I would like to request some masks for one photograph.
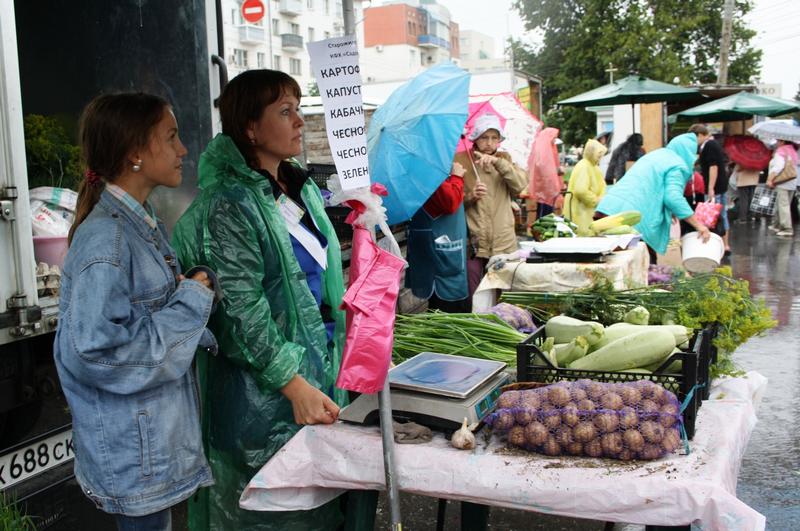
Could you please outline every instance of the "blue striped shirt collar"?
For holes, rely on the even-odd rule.
[[[157,224],[156,218],[152,205],[146,201],[144,206],[122,188],[114,184],[108,183],[106,186],[106,190],[130,210],[144,220],[151,229],[157,229]]]

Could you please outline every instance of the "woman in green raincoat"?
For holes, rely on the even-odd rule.
[[[303,120],[299,114],[300,87],[288,74],[269,70],[255,70],[242,73],[227,85],[219,101],[223,131],[211,141],[199,160],[199,194],[176,226],[173,243],[184,266],[207,265],[217,272],[223,297],[209,324],[219,341],[219,355],[199,358],[206,450],[216,484],[200,493],[190,506],[190,529],[232,530],[333,530],[342,522],[337,500],[312,511],[274,512],[248,512],[239,508],[238,500],[247,482],[304,424],[333,423],[346,400],[344,392],[333,388],[344,341],[344,315],[338,308],[344,293],[339,245],[319,191],[306,172],[285,159],[300,153]]]
[[[568,186],[568,191],[564,205],[564,215],[578,226],[578,236],[585,236],[590,235],[589,226],[592,221],[596,207],[605,192],[606,186],[603,174],[599,166],[599,160],[607,153],[607,148],[596,140],[590,138],[585,145],[582,160],[576,165],[571,174]]]

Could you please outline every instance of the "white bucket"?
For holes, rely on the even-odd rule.
[[[691,273],[704,273],[712,271],[719,266],[724,253],[724,244],[722,238],[718,235],[714,233],[710,233],[710,237],[708,241],[704,243],[700,237],[699,232],[692,232],[685,235],[681,238],[683,265],[685,269]]]

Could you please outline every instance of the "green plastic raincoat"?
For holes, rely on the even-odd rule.
[[[279,391],[296,373],[330,396],[342,407],[346,402],[346,393],[334,388],[344,343],[345,321],[339,306],[344,292],[338,239],[326,214],[319,190],[310,179],[304,186],[300,195],[321,233],[327,238],[327,267],[322,281],[323,301],[333,308],[335,331],[333,341],[329,345],[321,314],[294,254],[284,219],[276,206],[269,180],[249,167],[230,137],[220,134],[211,141],[199,161],[199,194],[176,225],[173,242],[184,268],[206,264],[217,273],[224,298],[208,323],[219,341],[219,355],[198,357],[202,393],[204,438],[216,485],[200,491],[190,505],[190,529],[195,530],[334,530],[341,520],[337,500],[312,511],[278,512],[252,512],[239,509],[238,500],[246,484],[267,461],[301,428],[294,421],[292,405]]]
[[[589,139],[585,146],[582,159],[574,168],[570,177],[567,194],[564,205],[564,215],[577,225],[579,236],[590,236],[589,226],[592,221],[597,205],[605,193],[606,185],[603,174],[598,164],[607,151],[606,147],[594,139]]]

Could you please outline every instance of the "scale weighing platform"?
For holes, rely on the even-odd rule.
[[[509,376],[502,372],[506,363],[430,352],[424,352],[402,363],[389,371],[392,412],[394,418],[448,431],[453,431],[459,428],[466,416],[468,425],[479,422],[492,411],[501,392],[500,388],[509,382]],[[362,424],[377,424],[379,419],[379,403],[377,394],[364,394],[340,411],[339,420]]]

